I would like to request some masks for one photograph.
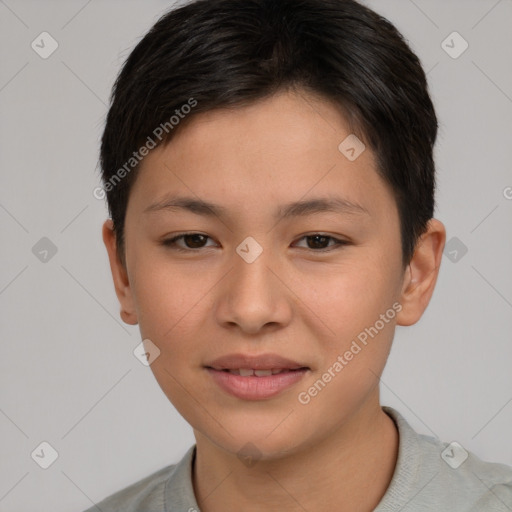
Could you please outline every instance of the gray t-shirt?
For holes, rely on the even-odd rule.
[[[394,420],[399,432],[399,449],[397,462],[391,482],[385,494],[374,512],[512,512],[512,467],[501,464],[485,462],[455,443],[443,443],[436,438],[416,433],[403,417],[391,407],[383,406],[383,410]],[[110,496],[83,512],[201,512],[195,498],[192,482],[192,470],[196,446],[193,445],[178,464],[168,466]]]

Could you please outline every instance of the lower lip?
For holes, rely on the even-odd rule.
[[[253,376],[244,377],[224,371],[207,368],[209,373],[220,388],[231,395],[244,400],[258,400],[267,399],[275,396],[299,382],[307,372],[307,369],[301,369],[263,377]]]

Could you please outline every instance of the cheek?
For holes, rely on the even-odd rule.
[[[135,278],[134,297],[136,303],[139,326],[142,338],[151,340],[160,350],[158,358],[151,364],[151,368],[160,385],[169,396],[178,399],[183,393],[179,386],[196,377],[192,372],[199,369],[204,351],[204,344],[208,342],[208,336],[211,332],[212,289],[218,279],[211,273],[184,265],[172,265],[165,258],[158,255],[149,256],[150,252],[141,249],[133,269]]]
[[[188,414],[195,414],[191,405],[197,398],[197,390],[194,385],[199,374],[201,340],[199,333],[204,331],[201,323],[207,313],[207,293],[213,284],[207,279],[203,280],[191,277],[189,272],[149,258],[145,259],[140,258],[134,267],[135,283],[134,292],[141,335],[143,339],[150,339],[158,348],[159,354],[150,367],[159,386],[168,398],[190,423],[196,421]]]
[[[296,398],[301,411],[313,417],[324,417],[326,409],[339,412],[335,422],[343,421],[346,414],[355,409],[375,390],[389,355],[393,339],[398,303],[392,301],[392,297],[385,285],[375,288],[375,282],[366,284],[372,288],[361,286],[365,279],[351,281],[344,289],[347,293],[340,292],[323,295],[321,303],[316,306],[324,323],[335,333],[317,340],[321,363],[309,380],[300,390],[302,394]]]
[[[175,331],[187,316],[194,313],[194,305],[198,306],[208,289],[208,281],[191,277],[189,269],[170,264],[158,256],[150,257],[149,255],[137,258],[136,263],[133,267],[134,280],[135,284],[132,288],[136,305],[140,329],[142,336],[159,340],[163,340],[173,336]]]
[[[312,272],[296,281],[301,286],[296,286],[297,295],[313,314],[310,319],[316,318],[319,325],[323,324],[327,342],[333,338],[346,341],[356,336],[360,332],[374,324],[394,303],[396,295],[397,279],[395,273],[392,269],[392,262],[388,262],[383,258],[378,261],[359,261],[331,267],[323,273],[319,272]]]
[[[394,333],[396,313],[399,307],[394,290],[397,286],[397,268],[394,262],[381,253],[379,259],[372,255],[367,261],[363,258],[333,272],[330,279],[317,279],[309,278],[308,282],[309,289],[314,291],[310,294],[309,307],[322,320],[313,327],[318,333],[318,326],[325,326],[325,336],[318,338],[319,349],[322,353],[321,364],[308,384],[315,387],[303,389],[306,393],[305,400],[311,399],[312,406],[309,411],[319,410],[326,406],[339,407],[344,403],[348,410],[359,402],[376,385],[388,358]],[[307,393],[310,388],[313,395]],[[304,285],[304,293],[308,288]]]

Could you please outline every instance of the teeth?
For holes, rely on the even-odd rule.
[[[251,377],[256,375],[256,377],[269,377],[272,375],[276,375],[279,373],[283,373],[291,371],[287,368],[277,368],[270,370],[254,370],[250,368],[241,368],[238,370],[224,370],[234,375],[238,375],[242,377]]]
[[[244,377],[253,376],[264,377],[278,374],[280,373],[290,371],[285,369],[271,369],[273,370],[267,369],[263,370],[243,369],[229,369],[229,373],[240,376]]]
[[[272,371],[270,370],[254,370],[255,375],[259,377],[269,376],[272,375]]]

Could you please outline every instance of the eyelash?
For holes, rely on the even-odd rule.
[[[197,252],[204,247],[194,249],[190,248],[183,248],[176,245],[176,241],[183,239],[187,236],[192,236],[197,235],[208,238],[208,236],[201,233],[193,232],[181,234],[169,239],[162,241],[162,245],[176,251],[186,253]],[[318,233],[302,236],[299,240],[306,238],[318,237],[326,238],[335,242],[335,245],[329,248],[319,249],[313,249],[305,248],[317,253],[326,253],[350,244],[349,242],[335,238],[335,237]]]

